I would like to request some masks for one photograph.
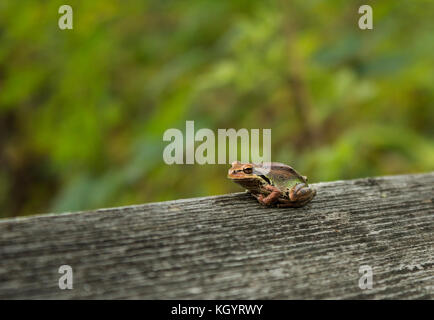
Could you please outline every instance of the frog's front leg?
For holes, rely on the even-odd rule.
[[[258,201],[262,204],[267,205],[271,205],[275,203],[281,195],[282,194],[280,190],[278,188],[271,185],[266,185],[265,188],[266,189],[271,192],[270,193],[270,194],[265,197],[261,194],[260,194],[256,197]]]

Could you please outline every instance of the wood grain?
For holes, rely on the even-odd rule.
[[[312,202],[303,208],[265,208],[249,195],[242,193],[148,204],[75,213],[42,215],[27,218],[0,220],[0,299],[432,299],[434,290],[433,246],[434,242],[433,205],[434,173],[383,177],[312,184],[319,192]],[[60,290],[58,286],[58,267],[67,264],[73,268],[74,286],[73,290]],[[361,265],[370,265],[373,270],[373,289],[361,290],[358,285]]]

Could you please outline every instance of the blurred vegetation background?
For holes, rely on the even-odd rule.
[[[0,218],[48,212],[60,212],[227,193],[243,190],[225,178],[230,165],[166,165],[163,161],[163,134],[166,129],[177,128],[185,132],[185,120],[194,120],[196,129],[209,128],[216,132],[218,128],[272,128],[272,160],[292,165],[314,182],[370,176],[424,172],[434,170],[433,122],[434,118],[434,1],[388,1],[304,0],[282,1],[244,0],[197,0],[171,1],[116,0],[70,1],[2,0],[0,4]],[[58,27],[58,8],[66,2],[74,9],[74,29],[62,31]],[[374,29],[363,31],[358,28],[358,7],[363,4],[371,4],[374,15]]]

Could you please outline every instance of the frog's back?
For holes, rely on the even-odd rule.
[[[261,166],[264,170],[268,171],[268,176],[272,180],[273,184],[283,191],[285,188],[290,188],[296,184],[301,182],[307,184],[303,176],[300,175],[296,170],[289,166],[285,164],[276,162],[266,162],[261,164]]]

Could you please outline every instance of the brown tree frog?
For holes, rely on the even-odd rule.
[[[309,187],[306,177],[299,174],[296,170],[289,166],[281,163],[273,162],[266,162],[259,164],[245,163],[245,164],[235,161],[232,165],[228,172],[228,178],[245,188],[249,192],[263,205],[282,207],[301,207],[307,204],[316,194],[316,190]]]

